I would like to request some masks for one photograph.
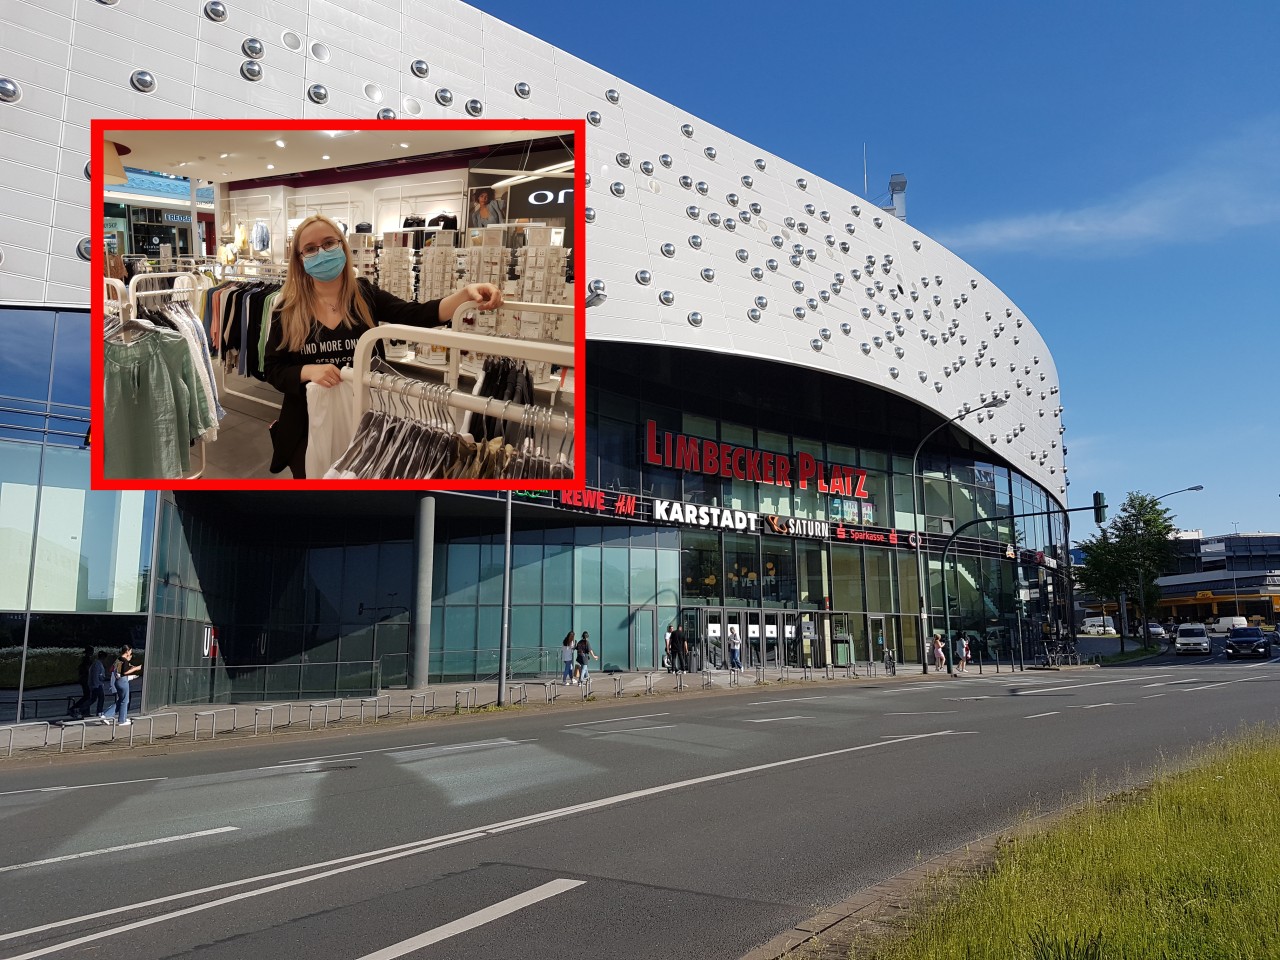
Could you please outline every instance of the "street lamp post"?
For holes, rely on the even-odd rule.
[[[976,411],[965,411],[942,422],[926,434],[918,443],[912,456],[911,478],[913,502],[913,525],[917,525],[915,549],[916,553],[918,599],[918,635],[917,642],[922,652],[922,672],[927,675],[929,659],[926,643],[928,628],[925,594],[923,523],[920,523],[920,488],[922,481],[918,472],[918,458],[926,442],[935,434],[947,426]],[[995,409],[1008,403],[1002,396],[994,395],[976,409]],[[949,637],[943,639],[948,673],[952,670],[953,659]]]
[[[1142,635],[1144,648],[1149,646],[1150,639],[1145,589],[1145,568],[1139,563],[1138,575],[1139,579],[1139,599],[1142,616]],[[1156,498],[1153,502],[1157,503],[1168,497],[1185,492],[1198,492],[1204,489],[1203,485],[1198,484],[1167,493]]]
[[[1240,615],[1240,610],[1237,579],[1236,568],[1234,557],[1231,557],[1231,563],[1234,605],[1236,617]],[[1234,534],[1238,538],[1238,531],[1239,521],[1232,521]],[[1234,550],[1234,542],[1232,545]]]

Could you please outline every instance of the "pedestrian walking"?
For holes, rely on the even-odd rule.
[[[569,685],[574,677],[575,659],[575,635],[573,631],[569,631],[563,641],[562,656],[562,683]]]
[[[742,671],[741,655],[740,657],[742,641],[737,632],[737,628],[732,625],[728,627],[728,634],[727,643],[730,669]]]
[[[94,646],[85,646],[82,658],[78,666],[77,677],[81,690],[81,697],[70,707],[69,714],[72,720],[80,720],[84,718],[90,707],[93,688],[90,681],[90,674],[96,658]]]
[[[689,672],[688,654],[689,650],[687,637],[682,627],[677,626],[673,632],[671,638],[673,664],[677,674]]]
[[[932,641],[932,652],[936,670],[940,672],[945,669],[945,650],[943,646],[941,635],[934,633]]]
[[[133,650],[127,643],[122,648],[112,667],[111,675],[114,679],[116,695],[115,703],[106,710],[101,718],[108,722],[114,722],[121,726],[131,725],[132,721],[128,719],[128,710],[130,699],[130,683],[141,671],[141,665],[132,664]]]
[[[957,633],[954,637],[953,647],[954,655],[955,672],[960,673],[966,672],[966,666],[969,654],[968,641],[963,635]]]
[[[90,701],[84,713],[85,718],[97,717],[101,719],[105,709],[105,701],[109,677],[109,662],[112,656],[106,651],[102,651],[96,655],[89,671]],[[112,697],[114,703],[114,691]]]
[[[673,637],[675,629],[675,624],[669,624],[666,630],[664,641],[665,656],[664,659],[668,674],[675,673],[675,657],[673,647]]]
[[[588,631],[583,631],[576,647],[576,654],[579,678],[578,682],[585,685],[589,678],[590,661],[599,659],[591,647]]]

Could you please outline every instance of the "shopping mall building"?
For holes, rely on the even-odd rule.
[[[200,117],[424,120],[501,117],[585,117],[587,254],[586,485],[582,492],[520,493],[514,502],[510,631],[514,670],[553,669],[565,633],[589,630],[607,670],[658,666],[666,625],[681,620],[711,665],[730,626],[773,659],[817,665],[879,657],[883,641],[906,663],[921,662],[921,630],[940,629],[945,613],[990,656],[1008,656],[1011,642],[1052,629],[1068,616],[1065,452],[1057,371],[1042,335],[993,282],[905,221],[904,180],[886,209],[803,170],[803,145],[778,158],[615,77],[461,3],[362,2],[345,11],[322,1],[12,0],[0,38],[4,165],[0,165],[0,395],[0,685],[11,716],[20,672],[30,700],[60,682],[49,650],[129,642],[145,648],[145,704],[356,690],[377,663],[383,684],[493,675],[503,620],[504,501],[491,493],[93,491],[88,473],[89,343],[101,333],[90,313],[90,223],[106,214],[86,179],[91,118]],[[949,533],[970,521],[947,556],[945,588],[940,554]]]

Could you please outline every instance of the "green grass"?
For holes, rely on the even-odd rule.
[[[941,877],[920,896],[904,937],[851,947],[849,957],[894,960],[1257,960],[1280,957],[1280,735],[1254,730],[1238,740],[1209,747],[1203,766],[1159,778],[1150,787],[1114,798],[1091,801],[1046,832],[1004,842],[989,872],[970,878]]]

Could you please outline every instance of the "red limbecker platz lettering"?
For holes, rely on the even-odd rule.
[[[794,461],[786,455],[659,430],[655,421],[648,420],[645,429],[645,462],[650,465],[784,487],[796,486],[807,490],[812,483],[819,492],[863,499],[870,498],[865,488],[866,474],[864,470],[821,461],[806,453],[799,453]]]

